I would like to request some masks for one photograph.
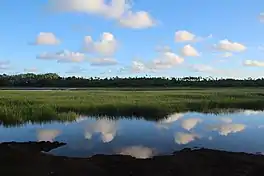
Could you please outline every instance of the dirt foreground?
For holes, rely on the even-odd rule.
[[[85,176],[103,176],[107,175],[124,176],[140,175],[149,176],[168,176],[172,175],[183,176],[253,176],[264,175],[264,156],[260,155],[247,154],[243,153],[236,153],[204,149],[199,149],[195,150],[185,149],[168,156],[157,156],[150,159],[140,160],[142,159],[136,159],[130,156],[110,155],[112,156],[97,155],[90,158],[73,158],[49,155],[40,151],[48,151],[66,144],[62,143],[36,142],[19,143],[14,142],[10,143],[0,143],[0,176]]]

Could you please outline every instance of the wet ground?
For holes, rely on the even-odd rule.
[[[11,143],[4,143],[0,144],[0,176],[11,176],[15,175],[20,176],[46,176],[50,175],[59,176],[86,176],[90,175],[94,176],[115,175],[129,176],[133,175],[162,176],[174,175],[181,176],[231,176],[247,176],[264,175],[264,156],[242,153],[237,153],[213,150],[205,149],[195,149],[197,150],[186,149],[176,152],[171,155],[161,156],[157,156],[147,159],[137,159],[130,156],[112,155],[96,155],[89,158],[75,158],[60,156],[55,156],[42,152],[43,150],[48,151],[66,144],[63,143],[37,142],[17,143],[15,142]]]

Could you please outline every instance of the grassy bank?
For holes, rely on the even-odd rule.
[[[264,90],[260,89],[244,89],[184,89],[168,90],[164,91],[160,90],[152,91],[137,91],[127,90],[123,91],[111,90],[97,90],[75,91],[28,91],[6,90],[0,91],[0,120],[3,122],[22,122],[26,120],[36,121],[51,120],[55,119],[60,120],[64,119],[71,120],[75,118],[80,114],[95,115],[124,116],[143,116],[148,119],[156,119],[161,118],[173,112],[194,111],[203,112],[218,112],[222,109],[247,109],[260,110],[264,109]]]

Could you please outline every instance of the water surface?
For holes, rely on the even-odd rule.
[[[158,121],[147,121],[142,119],[121,117],[116,120],[112,120],[105,116],[99,118],[82,116],[74,122],[51,122],[43,124],[33,124],[29,123],[16,127],[8,127],[0,126],[0,142],[4,142],[15,141],[19,142],[34,141],[56,141],[68,143],[67,145],[53,150],[50,153],[57,155],[83,157],[91,156],[97,154],[122,154],[131,155],[140,158],[147,158],[156,155],[170,154],[175,151],[188,147],[201,147],[231,151],[253,153],[260,152],[264,152],[264,140],[262,140],[264,133],[264,112],[260,111],[251,111],[247,110],[231,114],[222,114],[218,115],[197,113],[175,113],[170,115],[165,118]]]

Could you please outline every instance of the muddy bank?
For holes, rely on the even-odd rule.
[[[252,176],[264,174],[264,156],[241,153],[236,153],[204,149],[191,150],[187,149],[177,152],[176,152],[169,156],[157,156],[151,159],[142,160],[127,156],[112,155],[112,156],[97,155],[90,158],[73,158],[49,155],[40,151],[48,151],[66,144],[55,142],[56,143],[43,142],[39,143],[35,142],[21,143],[14,143],[4,143],[0,144],[0,176],[11,176],[15,175],[20,176],[47,176],[51,175],[58,176],[93,176],[116,175],[128,176],[135,175],[158,176],[167,176],[171,175],[184,176],[224,176]]]

